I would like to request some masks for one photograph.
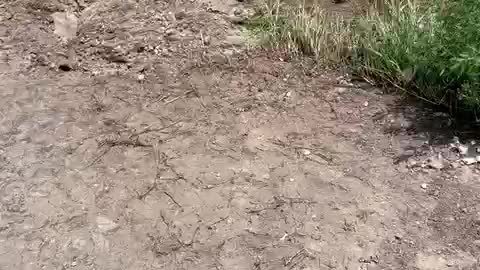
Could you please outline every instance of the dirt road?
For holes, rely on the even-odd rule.
[[[294,60],[278,52],[246,49],[242,33],[225,15],[247,8],[236,2],[174,2],[148,0],[132,1],[47,1],[20,0],[2,2],[0,8],[0,269],[226,269],[370,269],[478,269],[480,265],[480,179],[476,166],[413,166],[447,147],[435,129],[445,118],[402,103],[399,97],[384,94],[376,88],[346,85],[340,74],[316,67],[307,60]]]

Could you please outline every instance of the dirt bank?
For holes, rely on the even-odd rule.
[[[294,60],[278,52],[245,49],[243,34],[231,21],[229,15],[247,8],[236,2],[201,3],[193,1],[169,3],[165,1],[22,1],[0,3],[0,269],[370,269],[478,269],[480,250],[480,182],[476,166],[413,166],[446,149],[452,133],[441,133],[447,140],[438,141],[446,117],[405,104],[400,97],[385,94],[378,89],[347,84],[338,73],[317,68],[307,61]],[[73,32],[75,36],[68,40],[59,37]]]

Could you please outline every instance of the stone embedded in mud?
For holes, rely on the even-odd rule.
[[[236,16],[241,16],[243,13],[243,9],[239,8],[235,8],[233,11],[233,14]]]
[[[348,89],[344,87],[336,87],[334,90],[335,92],[339,94],[343,94],[343,93],[347,92]]]
[[[181,40],[181,37],[180,32],[175,29],[168,29],[166,32],[166,39],[169,41],[177,41]]]
[[[210,36],[206,35],[207,36],[203,36],[202,39],[204,45],[209,45],[211,44],[211,40]]]
[[[227,57],[223,54],[219,52],[215,53],[210,56],[210,60],[212,63],[219,64],[224,64],[228,62],[228,61]]]
[[[227,20],[234,24],[240,24],[245,21],[245,19],[239,16],[234,15],[230,15],[226,17]]]
[[[96,218],[97,227],[100,232],[105,233],[111,232],[117,230],[119,227],[119,225],[109,219],[105,217],[100,216]]]
[[[66,40],[72,39],[72,38],[76,37],[78,28],[78,20],[76,16],[75,15],[68,12],[56,12],[51,15],[54,21],[55,28],[54,33],[62,38]]]
[[[174,15],[176,20],[180,20],[184,19],[187,15],[185,11],[178,11],[180,12],[176,12]]]
[[[244,44],[245,43],[245,39],[241,36],[232,35],[230,36],[226,36],[224,42],[225,45],[238,46],[240,46]]]
[[[443,157],[439,154],[437,155],[439,156],[435,156],[428,159],[427,166],[431,168],[439,170],[444,168],[445,166]]]

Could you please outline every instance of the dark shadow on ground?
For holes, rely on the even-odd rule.
[[[446,145],[453,142],[454,137],[458,137],[461,142],[466,143],[474,140],[478,140],[480,136],[480,125],[471,119],[465,119],[460,116],[456,117],[449,114],[442,108],[418,100],[412,97],[399,97],[395,102],[388,107],[388,113],[395,115],[394,120],[405,121],[404,125],[397,130],[400,133],[404,133],[412,136],[419,136],[427,139],[429,145],[433,146]]]

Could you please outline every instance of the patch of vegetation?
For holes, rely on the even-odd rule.
[[[434,104],[445,106],[453,111],[458,109],[475,112],[480,104],[480,2],[473,0],[450,0],[448,1],[432,1],[430,7],[426,8],[411,1],[406,1],[400,5],[385,5],[386,9],[381,15],[379,11],[359,19],[358,24],[352,27],[354,43],[354,47],[358,49],[353,64],[361,73],[406,89],[412,93]]]
[[[252,20],[248,25],[261,36],[266,45],[286,48],[295,53],[303,53],[324,61],[349,63],[358,74],[395,86],[431,103],[449,108],[453,112],[465,112],[474,113],[480,109],[480,2],[476,0],[432,0],[418,4],[413,0],[385,0],[381,9],[370,9],[368,13],[348,21],[338,16],[333,17],[318,8],[307,11],[304,6],[293,8],[280,8],[276,6],[262,9],[266,11]]]
[[[317,7],[307,9],[305,5],[293,6],[282,5],[281,1],[265,4],[258,15],[252,18],[246,23],[246,27],[255,35],[260,37],[261,45],[284,49],[296,54],[302,54],[312,56],[319,60],[337,63],[344,62],[350,56],[351,37],[350,30],[347,22],[340,16],[333,17],[328,15],[325,11]]]

